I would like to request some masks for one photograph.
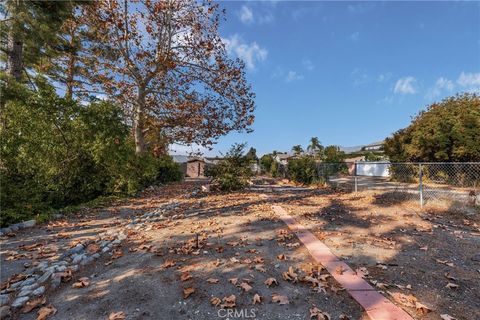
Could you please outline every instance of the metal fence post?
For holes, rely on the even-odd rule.
[[[419,164],[419,191],[420,201],[420,205],[422,208],[424,204],[423,193],[423,185],[422,178],[423,174],[422,169],[422,164]]]
[[[357,179],[357,163],[355,160],[354,165],[354,186],[355,192],[358,192]]]

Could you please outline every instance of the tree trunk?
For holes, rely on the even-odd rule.
[[[23,59],[23,42],[19,40],[19,39],[15,37],[14,31],[10,31],[9,37],[8,50],[8,63],[7,61],[8,69],[8,73],[15,78],[17,82],[20,82],[22,73],[23,65],[22,61]]]
[[[134,130],[135,150],[137,155],[143,154],[146,150],[145,146],[144,131],[144,120],[145,98],[145,94],[143,89],[139,89],[135,110],[134,117]]]

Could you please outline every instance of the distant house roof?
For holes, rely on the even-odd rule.
[[[196,162],[205,162],[205,160],[203,158],[199,157],[189,157],[189,160],[188,158],[187,163]]]
[[[384,141],[380,141],[372,143],[362,146],[364,147],[368,147],[381,146],[384,144]]]
[[[359,156],[357,157],[347,158],[343,161],[346,162],[350,162],[363,161],[365,160],[365,156]]]
[[[361,151],[368,147],[373,147],[382,146],[384,143],[384,141],[378,141],[376,142],[364,145],[361,145],[349,147],[340,147],[340,150],[348,154],[349,153],[353,153]]]
[[[274,156],[279,160],[285,160],[291,158],[293,155],[286,153],[278,153]]]

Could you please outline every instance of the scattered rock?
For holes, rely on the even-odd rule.
[[[1,308],[0,306],[0,319],[6,319],[9,315],[10,317],[10,307],[6,306],[2,306]]]
[[[79,255],[78,255],[74,257],[72,262],[73,264],[77,264],[81,262],[84,259],[85,255],[83,254]]]
[[[20,297],[16,299],[15,299],[12,304],[11,307],[14,308],[21,308],[29,299],[29,297]]]
[[[38,279],[38,283],[42,284],[43,283],[48,280],[53,273],[53,272],[48,271],[46,272]]]
[[[19,297],[26,297],[26,296],[28,297],[32,292],[32,290],[26,289],[28,290],[24,290],[20,291],[20,293],[16,296]]]
[[[476,254],[471,257],[471,260],[476,262],[480,262],[480,252]]]
[[[36,221],[34,220],[27,220],[29,221],[22,222],[23,229],[24,228],[28,228],[32,227],[36,225]]]
[[[46,287],[42,286],[36,289],[32,292],[32,295],[36,296],[40,296],[44,294],[45,292],[45,288]]]
[[[7,294],[1,294],[0,297],[0,306],[4,306],[4,305],[8,304],[8,303],[10,299],[9,295]]]

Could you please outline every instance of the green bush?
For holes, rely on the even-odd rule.
[[[304,157],[294,158],[289,160],[287,169],[290,180],[301,183],[306,184],[310,184],[318,181],[318,177],[317,173],[315,160],[311,157],[307,156],[302,156]]]
[[[51,87],[38,83],[38,91],[32,91],[20,85],[3,81],[0,94],[5,98],[1,118],[1,151],[0,174],[1,188],[0,197],[2,213],[0,224],[5,225],[49,212],[52,208],[57,209],[90,201],[100,196],[120,194],[131,195],[153,183],[180,180],[182,175],[177,164],[169,157],[156,158],[149,154],[140,157],[136,155],[129,128],[124,122],[121,109],[109,102],[99,101],[83,104],[59,97]]]
[[[207,176],[212,178],[212,184],[217,188],[223,191],[233,191],[242,189],[247,186],[252,175],[252,172],[250,166],[250,160],[243,155],[245,144],[234,144],[226,155],[224,159],[220,161],[217,165],[208,168],[205,173]]]

